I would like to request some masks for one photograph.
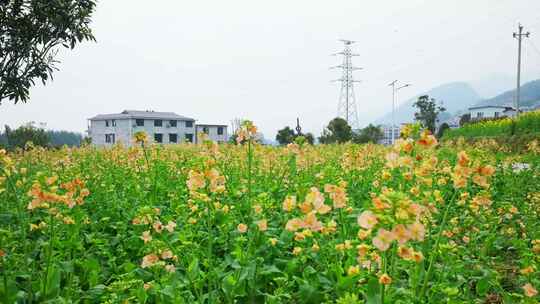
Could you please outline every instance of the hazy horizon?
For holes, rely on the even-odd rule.
[[[523,44],[522,84],[540,77],[540,1],[528,0],[425,1],[418,0],[369,3],[357,1],[250,1],[162,1],[160,6],[149,6],[142,2],[117,0],[99,1],[92,25],[97,43],[86,42],[71,51],[62,50],[54,81],[32,88],[29,102],[25,104],[4,100],[0,106],[0,123],[16,127],[29,121],[46,122],[49,129],[85,132],[88,118],[103,113],[116,113],[126,109],[170,111],[197,119],[201,123],[229,123],[234,118],[247,118],[253,120],[267,138],[273,140],[277,131],[287,125],[293,127],[299,116],[303,130],[318,136],[329,120],[336,116],[340,84],[329,82],[339,77],[339,72],[328,68],[340,64],[340,59],[329,55],[342,49],[339,39],[357,40],[353,48],[360,56],[354,58],[354,65],[365,68],[355,73],[356,79],[363,81],[355,86],[361,126],[365,126],[391,110],[391,91],[387,85],[394,79],[412,83],[413,87],[401,90],[397,99],[401,102],[437,86],[450,82],[469,82],[482,97],[491,97],[515,86],[517,43],[512,37],[519,20],[532,35]]]

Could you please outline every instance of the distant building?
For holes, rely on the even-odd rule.
[[[394,133],[394,141],[400,138],[401,128],[407,124],[403,124],[400,126],[394,126],[393,130],[391,125],[382,125],[381,128],[383,132],[383,137],[379,142],[380,144],[387,145],[391,145],[393,144],[392,139],[392,129]]]
[[[491,118],[507,117],[511,117],[515,116],[516,112],[514,108],[507,106],[498,106],[487,105],[483,106],[477,106],[468,108],[471,120],[477,120]]]
[[[450,129],[460,128],[459,127],[461,126],[459,124],[461,116],[457,115],[456,115],[442,121],[437,121],[436,125],[436,129],[439,130],[440,127],[445,123],[447,124]]]
[[[227,125],[205,124],[196,124],[196,134],[203,133],[207,134],[210,139],[216,142],[221,143],[226,142],[228,141],[227,126]]]
[[[195,119],[188,117],[182,116],[172,112],[138,111],[134,110],[127,110],[116,114],[101,114],[89,119],[88,135],[91,139],[93,144],[99,146],[108,146],[120,142],[128,146],[133,145],[133,137],[136,132],[142,131],[146,133],[150,141],[155,143],[170,144],[175,144],[185,142],[197,142],[197,131],[198,127],[195,123]],[[227,126],[221,125],[216,128],[216,132],[210,132],[210,126],[208,132],[209,139],[219,142],[224,142],[227,135]],[[204,127],[200,130],[204,131]]]

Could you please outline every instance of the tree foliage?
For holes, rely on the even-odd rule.
[[[344,143],[352,139],[352,128],[348,125],[347,121],[343,119],[338,117],[339,118],[335,118],[329,122],[328,126],[324,129],[322,134],[319,138],[320,143],[324,144],[339,143]]]
[[[353,142],[361,144],[362,143],[376,143],[384,137],[384,133],[382,129],[378,126],[372,125],[374,124],[369,124],[368,126],[362,129],[357,133],[353,133]]]
[[[423,127],[428,129],[433,135],[435,132],[437,119],[439,114],[445,111],[445,108],[436,104],[436,100],[434,98],[430,98],[427,94],[419,97],[417,101],[412,105],[420,111],[414,114],[417,121],[421,122]]]
[[[440,139],[441,138],[442,138],[446,130],[450,129],[450,127],[447,122],[441,124],[441,125],[437,131],[436,137]]]
[[[465,125],[465,124],[470,122],[471,120],[471,114],[469,113],[465,113],[467,114],[464,114],[460,117],[459,124],[460,127]]]
[[[57,131],[51,130],[46,132],[50,139],[50,145],[53,147],[61,147],[65,145],[71,147],[76,147],[80,146],[83,140],[82,134],[74,132],[66,131]]]
[[[50,139],[46,131],[31,124],[27,124],[13,130],[9,126],[5,125],[5,130],[2,136],[4,139],[5,147],[10,150],[18,148],[24,148],[27,143],[31,142],[35,146],[39,146],[46,147],[50,144]]]
[[[313,134],[308,132],[309,133],[303,134],[304,139],[305,137],[306,142],[310,144],[311,145],[313,145],[315,140],[315,138]]]
[[[286,145],[295,142],[301,137],[302,137],[301,141],[313,145],[314,143],[314,137],[312,133],[303,133],[297,134],[293,129],[288,126],[287,126],[280,130],[279,129],[276,138],[276,142],[277,140],[280,145]]]
[[[315,138],[313,134],[308,132],[309,133],[302,133],[298,134],[292,129],[288,126],[287,126],[280,130],[278,130],[276,137],[276,141],[281,145],[286,145],[292,143],[298,143],[299,141],[302,143],[307,143],[311,145],[313,145],[315,140]]]
[[[275,138],[281,146],[282,145],[286,145],[293,142],[295,138],[295,133],[293,129],[292,129],[288,126],[287,126],[282,129],[279,130]]]
[[[4,148],[11,150],[18,148],[24,148],[27,142],[32,142],[33,146],[52,147],[61,147],[65,145],[71,147],[76,147],[80,146],[83,140],[82,134],[74,132],[50,130],[46,131],[41,128],[37,128],[33,123],[28,123],[16,129],[12,129],[6,125],[3,132],[0,131],[0,148]]]
[[[29,99],[29,88],[40,80],[45,84],[52,76],[58,62],[56,58],[58,51],[61,47],[73,49],[77,44],[85,40],[95,40],[90,27],[91,17],[96,5],[94,0],[55,0],[47,1],[25,0],[1,0],[0,5],[0,102],[5,99],[12,100],[16,103],[20,101],[25,102]]]

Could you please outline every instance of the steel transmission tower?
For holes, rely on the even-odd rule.
[[[353,79],[353,71],[362,69],[353,66],[352,61],[352,56],[360,56],[351,52],[351,45],[355,42],[348,40],[339,40],[344,43],[344,51],[332,55],[342,55],[343,59],[342,64],[331,68],[334,69],[341,69],[342,75],[340,79],[334,80],[341,83],[340,97],[339,98],[337,116],[346,120],[353,130],[359,128],[356,100],[354,92],[354,82],[360,82]]]

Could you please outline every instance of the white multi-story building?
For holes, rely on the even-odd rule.
[[[94,145],[101,146],[107,146],[120,142],[125,145],[129,146],[133,144],[133,138],[135,133],[141,131],[146,133],[150,141],[155,143],[172,144],[197,141],[197,127],[195,123],[195,119],[179,115],[172,112],[138,111],[132,110],[127,110],[116,114],[101,114],[89,119],[88,133]],[[224,142],[223,138],[227,136],[227,125],[220,125],[221,130],[219,135],[215,132],[208,132],[209,139],[219,142]]]
[[[379,142],[380,144],[389,145],[393,144],[392,139],[392,130],[394,133],[394,141],[400,138],[401,127],[405,124],[400,125],[402,126],[394,126],[392,129],[392,125],[385,125],[381,126],[381,128],[383,132],[383,137]]]
[[[488,105],[484,106],[477,106],[468,108],[471,120],[475,120],[491,118],[507,117],[511,117],[515,116],[515,109],[509,106],[497,106]]]
[[[204,133],[207,134],[210,139],[216,142],[221,143],[226,142],[228,141],[227,126],[228,125],[208,124],[196,124],[195,131],[196,129],[196,134]]]

